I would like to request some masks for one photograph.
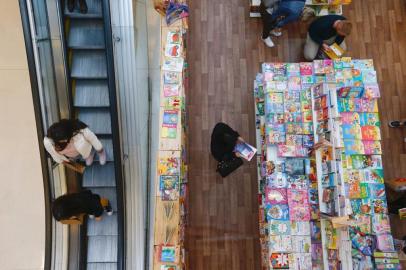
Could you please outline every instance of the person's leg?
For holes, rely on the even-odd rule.
[[[85,158],[86,166],[91,166],[94,160],[95,151],[92,149],[91,152],[87,158]]]
[[[312,40],[308,33],[304,49],[304,58],[309,61],[313,61],[316,57],[320,48],[320,45]]]
[[[86,0],[79,0],[80,10],[80,12],[84,14],[88,12],[88,8],[87,5]]]
[[[261,2],[260,11],[263,24],[263,28],[262,39],[265,39],[269,37],[269,33],[273,26],[273,21],[271,13],[270,15],[266,10],[266,8]]]
[[[75,5],[75,0],[68,0],[67,3],[68,8],[69,12],[73,12]]]
[[[280,5],[277,16],[280,17],[280,16],[284,16],[285,17],[281,20],[277,22],[275,27],[279,28],[291,22],[298,20],[300,17],[304,7],[304,2],[298,1],[290,1],[286,2],[282,2]]]
[[[108,215],[112,215],[113,214],[113,210],[109,201],[107,198],[102,198],[104,197],[100,198],[100,202],[103,208],[106,212]]]

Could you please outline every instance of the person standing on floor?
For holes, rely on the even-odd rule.
[[[274,44],[270,36],[271,34],[278,37],[282,35],[281,28],[288,23],[296,21],[300,18],[305,5],[305,0],[282,0],[277,4],[275,4],[275,0],[261,0],[260,11],[263,22],[263,28],[262,39],[268,47],[274,47]]]
[[[86,14],[88,12],[88,8],[87,5],[86,0],[79,0],[79,9],[82,14]],[[68,8],[69,12],[73,13],[75,6],[75,0],[68,0]]]
[[[102,144],[94,133],[90,130],[86,124],[78,120],[73,120],[63,119],[58,122],[51,125],[47,131],[47,135],[44,139],[44,145],[49,154],[50,154],[56,163],[68,163],[81,157],[86,160],[86,165],[90,166],[93,162],[95,152],[93,148],[96,150],[99,156],[99,161],[101,165],[105,164],[107,159],[105,151]]]
[[[326,50],[330,50],[329,45],[336,43],[339,45],[345,50],[347,49],[346,45],[344,41],[345,37],[351,33],[352,28],[352,24],[345,17],[338,15],[326,15],[316,19],[310,24],[307,37],[306,43],[304,49],[304,56],[306,60],[311,61],[315,59],[321,47],[322,47]]]
[[[105,210],[108,215],[113,215],[113,211],[110,203],[108,199],[99,197],[101,196],[94,194],[88,190],[76,193],[66,194],[57,198],[52,204],[52,213],[55,219],[60,222],[64,224],[82,224],[85,215],[89,215],[90,218],[96,218],[97,221],[101,220],[101,216]]]

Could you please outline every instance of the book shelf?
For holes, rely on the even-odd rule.
[[[258,187],[259,217],[262,269],[340,269],[344,270],[359,269],[398,269],[399,260],[393,246],[387,209],[382,163],[381,137],[377,100],[380,96],[379,87],[372,60],[359,60],[346,57],[335,60],[316,60],[311,63],[262,63],[262,73],[258,74],[254,82],[254,88],[258,157]],[[310,229],[297,230],[298,225],[310,224]],[[297,249],[298,241],[303,246],[310,245],[310,249]],[[312,137],[308,137],[309,125],[310,120],[312,128]],[[303,148],[314,151],[308,157]],[[281,261],[286,262],[283,266],[276,264]],[[308,177],[299,177],[303,173]]]
[[[312,8],[315,12],[315,16],[322,16],[332,14],[343,15],[342,6],[346,5],[351,4],[352,0],[325,0],[327,1],[322,0],[318,1],[319,0],[306,0],[305,6]],[[250,17],[261,17],[259,10],[259,5],[260,7],[261,0],[249,0],[250,2]]]
[[[155,200],[154,245],[153,270],[160,270],[174,269],[176,270],[187,269],[186,260],[186,251],[184,245],[187,209],[186,205],[187,189],[186,126],[185,91],[187,84],[187,72],[186,37],[188,26],[187,18],[180,19],[168,26],[162,17],[161,28],[161,85],[160,96],[158,157],[156,174],[154,178],[156,190],[154,190]]]

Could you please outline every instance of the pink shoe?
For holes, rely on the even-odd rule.
[[[105,165],[107,160],[106,152],[103,148],[102,152],[98,152],[100,165]]]
[[[94,153],[95,155],[94,151],[91,151],[90,156],[85,159],[86,163],[86,166],[91,166],[94,160]]]

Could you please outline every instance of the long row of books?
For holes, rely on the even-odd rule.
[[[383,177],[377,99],[380,95],[372,60],[353,60],[348,57],[336,60],[317,60],[312,63],[264,63],[254,83],[256,111],[258,160],[261,248],[263,269],[399,269],[397,256],[394,250],[389,222]]]
[[[184,243],[186,219],[187,174],[186,155],[186,145],[185,134],[186,130],[185,115],[185,89],[187,85],[187,72],[185,40],[187,31],[187,18],[175,22],[168,26],[164,19],[162,20],[161,35],[162,39],[161,64],[161,75],[159,139],[159,147],[155,185],[156,189],[154,235],[154,270],[177,270],[186,269],[186,264]]]

